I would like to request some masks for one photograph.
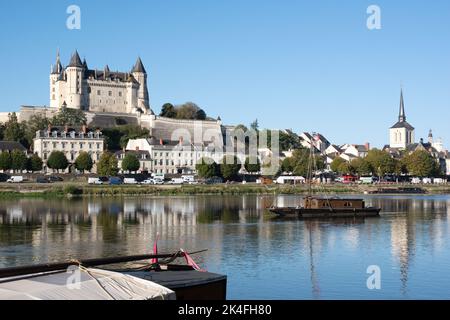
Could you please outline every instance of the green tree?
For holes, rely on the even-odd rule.
[[[119,127],[111,128],[105,128],[101,131],[105,139],[106,146],[108,150],[117,151],[125,148],[131,138],[132,139],[146,138],[149,137],[149,130],[141,127],[137,125],[124,125]]]
[[[207,116],[205,111],[202,109],[200,109],[196,111],[195,118],[197,120],[206,120]]]
[[[75,161],[75,168],[80,171],[84,173],[85,171],[89,171],[92,169],[93,165],[93,161],[91,156],[89,153],[82,151],[78,156]]]
[[[6,171],[11,169],[11,156],[9,152],[1,152],[0,155],[0,170]]]
[[[261,165],[261,172],[262,176],[267,177],[273,177],[271,178],[278,176],[281,172],[281,167],[282,167],[281,163],[278,158],[271,156],[270,157],[266,157]]]
[[[245,161],[244,166],[247,172],[251,173],[255,173],[260,172],[261,168],[261,164],[259,158],[255,156],[248,156]]]
[[[116,156],[113,154],[108,152],[104,152],[100,158],[100,159],[97,164],[97,173],[103,176],[116,176],[118,172],[118,162]]]
[[[190,102],[175,107],[176,113],[176,118],[179,119],[199,120],[203,120],[206,119],[206,113],[199,107],[194,103]]]
[[[140,167],[140,163],[138,158],[135,154],[131,153],[127,153],[122,161],[122,162],[121,166],[123,171],[135,172],[135,171],[139,170]]]
[[[283,160],[281,164],[281,168],[283,172],[292,172],[294,170],[294,166],[295,164],[292,157],[288,157],[284,159]]]
[[[174,106],[170,103],[167,103],[163,105],[162,108],[160,115],[162,117],[172,118],[176,118],[177,113]]]
[[[373,149],[368,152],[368,154],[365,159],[371,166],[373,169],[373,173],[380,177],[389,174],[395,173],[396,169],[396,164],[394,160],[388,152],[382,151],[378,149]]]
[[[237,178],[240,170],[241,168],[241,164],[239,160],[236,156],[224,156],[220,165],[220,170],[222,177],[226,180],[233,180]]]
[[[25,137],[25,131],[24,124],[20,123],[19,122],[17,116],[15,112],[8,114],[9,120],[5,123],[5,127],[3,135],[4,135],[4,140],[9,141],[14,141],[19,142],[25,146],[26,147],[30,146],[29,145],[27,140]]]
[[[47,166],[52,169],[57,170],[59,173],[59,170],[66,170],[69,164],[67,159],[64,153],[60,151],[52,151],[49,156],[47,162]]]
[[[43,162],[41,158],[36,154],[33,154],[28,160],[27,169],[33,172],[38,172],[42,170],[43,168]]]
[[[33,146],[33,139],[35,138],[36,134],[37,131],[46,129],[50,123],[50,119],[47,118],[38,114],[39,115],[33,115],[30,119],[30,120],[24,123],[25,137],[27,141],[28,145]]]
[[[26,169],[27,167],[27,156],[23,151],[17,150],[13,150],[11,153],[11,169],[13,169],[15,171],[21,171]]]
[[[220,174],[220,169],[218,165],[213,159],[204,157],[199,160],[196,165],[196,170],[198,175],[202,178],[209,178],[217,176],[221,175]]]
[[[4,135],[5,125],[2,123],[0,123],[0,141],[4,140]]]
[[[336,157],[332,162],[330,166],[332,171],[336,173],[338,173],[342,174],[342,173],[340,169],[342,164],[346,163],[348,162],[344,159],[340,157]]]
[[[312,156],[310,150],[305,148],[301,148],[295,150],[290,160],[290,165],[292,169],[292,174],[299,176],[304,176],[304,177],[308,176],[309,171],[310,167],[312,171],[321,170],[325,168],[324,158],[315,152]]]
[[[409,173],[414,176],[421,177],[430,177],[435,175],[439,175],[439,165],[435,159],[425,150],[418,150],[405,157],[405,162]]]
[[[258,119],[254,119],[256,120],[254,121],[250,124],[250,128],[255,131],[258,131],[259,130],[259,126]]]
[[[64,125],[73,126],[77,126],[86,125],[87,123],[87,119],[85,114],[82,110],[78,109],[74,109],[65,107],[62,107],[58,113],[52,118],[51,123],[52,125],[57,126],[66,126]]]
[[[369,175],[373,173],[373,169],[370,163],[364,159],[362,158],[357,158],[351,161],[351,166],[356,173],[361,176],[365,176]]]
[[[341,163],[339,167],[337,172],[341,174],[353,174],[355,173],[355,169],[349,162],[345,161],[342,163]]]

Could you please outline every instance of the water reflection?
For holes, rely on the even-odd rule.
[[[450,284],[450,280],[445,276],[450,260],[449,230],[450,196],[417,196],[411,197],[367,196],[367,204],[383,207],[382,218],[365,220],[305,221],[272,219],[264,209],[274,203],[285,205],[296,205],[301,198],[296,196],[193,196],[189,197],[159,197],[143,198],[50,200],[28,199],[0,202],[0,267],[77,258],[99,257],[145,253],[150,252],[157,233],[161,235],[160,247],[168,251],[183,248],[194,250],[208,248],[208,252],[198,257],[198,261],[213,271],[225,273],[230,277],[230,298],[272,298],[289,299],[312,298],[373,298],[450,297],[446,291],[435,289],[434,285]],[[365,286],[367,265],[378,264],[383,269],[384,289],[381,293],[370,293]]]

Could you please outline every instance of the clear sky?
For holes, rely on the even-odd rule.
[[[67,64],[71,53],[76,49],[86,58],[89,67],[101,69],[108,63],[111,70],[128,71],[140,54],[149,75],[149,90],[152,108],[157,112],[165,101],[176,104],[192,101],[204,108],[208,115],[215,117],[219,115],[226,124],[250,123],[257,117],[262,128],[289,128],[295,131],[319,131],[336,144],[370,142],[377,147],[388,143],[388,128],[397,121],[401,83],[404,89],[407,120],[416,127],[416,138],[426,137],[429,129],[433,129],[436,137],[442,137],[446,146],[450,147],[450,1],[446,0],[370,0],[266,1],[262,0],[118,1],[88,0],[16,1],[0,1],[0,41],[1,93],[0,111],[18,110],[20,105],[49,105],[49,65],[55,62],[56,50],[60,47],[63,64]],[[381,8],[382,30],[371,30],[366,27],[367,7],[373,3]],[[81,30],[66,29],[67,7],[73,3],[81,7]]]

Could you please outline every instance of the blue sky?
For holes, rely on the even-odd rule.
[[[258,118],[261,128],[290,128],[296,131],[319,131],[336,144],[370,142],[377,147],[388,143],[388,129],[397,119],[400,89],[403,83],[408,121],[416,127],[416,137],[426,137],[429,129],[433,129],[436,137],[443,137],[446,146],[450,146],[450,4],[448,0],[382,1],[378,0],[262,1],[247,0],[195,1],[126,1],[80,0],[28,1],[0,2],[1,78],[2,97],[0,111],[18,110],[20,105],[49,105],[49,65],[54,63],[57,47],[61,49],[62,63],[67,64],[71,54],[76,48],[87,60],[89,67],[102,69],[107,63],[111,70],[128,71],[140,54],[149,74],[149,88],[152,107],[157,113],[164,102],[180,103],[194,101],[213,117],[220,115],[226,124],[249,123]],[[367,8],[371,3],[381,7],[382,29],[371,31],[366,28]],[[81,7],[81,30],[66,29],[67,6],[75,4]]]

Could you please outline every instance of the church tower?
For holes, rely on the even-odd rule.
[[[131,72],[133,76],[139,84],[137,104],[137,108],[139,108],[145,113],[150,112],[149,97],[147,85],[147,73],[140,57],[138,57],[136,63]]]
[[[390,148],[406,149],[408,145],[415,143],[415,128],[406,121],[406,116],[404,102],[403,94],[403,90],[401,90],[399,115],[398,121],[395,125],[390,128]]]

